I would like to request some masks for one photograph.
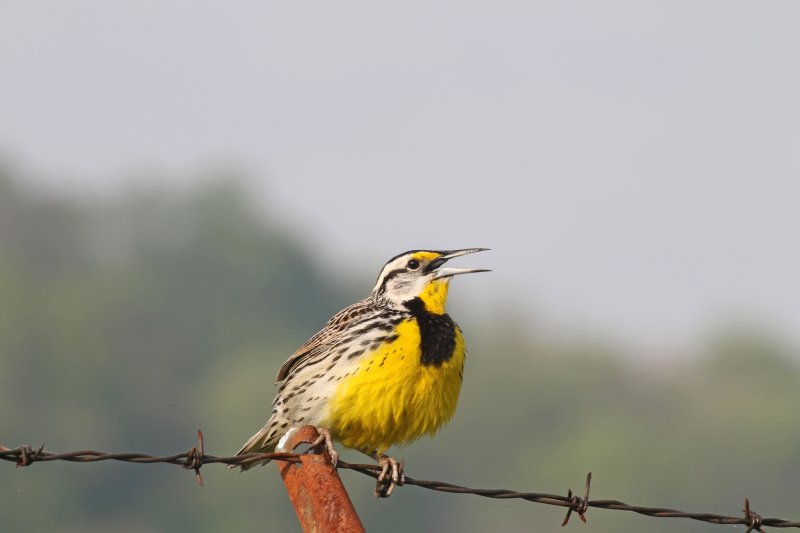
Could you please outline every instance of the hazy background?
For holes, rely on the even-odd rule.
[[[800,444],[797,393],[800,382],[800,252],[798,248],[800,177],[800,5],[794,2],[747,3],[717,2],[407,2],[403,3],[85,2],[3,2],[0,8],[0,364],[0,444],[45,443],[49,449],[93,448],[169,454],[190,447],[196,427],[205,429],[209,453],[232,454],[268,415],[274,374],[284,358],[339,308],[367,293],[384,261],[404,249],[485,246],[494,250],[459,262],[495,272],[456,280],[450,307],[471,345],[465,386],[456,420],[438,437],[402,450],[410,475],[478,486],[557,492],[580,487],[587,470],[595,473],[594,497],[737,515],[746,495],[761,514],[796,519]],[[207,487],[194,488],[191,474],[168,466],[47,464],[23,470],[0,464],[0,525],[11,531],[148,531],[289,530],[297,526],[276,474],[266,469],[240,476],[215,466],[204,469]],[[369,530],[554,530],[562,514],[559,509],[402,489],[388,501],[373,501],[369,480],[343,474]],[[596,511],[589,516],[592,531],[721,529]],[[474,459],[500,451],[506,461]]]

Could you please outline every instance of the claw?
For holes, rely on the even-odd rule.
[[[379,463],[382,469],[380,474],[377,479],[376,489],[374,493],[376,497],[387,498],[391,496],[396,486],[400,486],[405,483],[404,468],[404,461],[399,462],[394,458],[381,454],[375,454],[375,458]]]
[[[334,447],[331,434],[329,430],[321,427],[316,427],[319,434],[318,438],[314,441],[304,453],[308,453],[321,444],[324,444],[324,448],[330,457],[333,472],[335,470],[339,459],[339,454]]]

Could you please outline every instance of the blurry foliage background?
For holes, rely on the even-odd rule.
[[[184,188],[145,187],[114,197],[80,199],[26,188],[8,167],[0,173],[0,441],[7,446],[44,443],[51,450],[92,449],[166,454],[190,448],[197,428],[204,429],[208,453],[229,455],[265,421],[274,392],[273,378],[280,363],[336,310],[367,293],[383,259],[376,257],[373,271],[353,271],[349,280],[330,277],[264,207],[251,204],[249,190],[229,175]],[[491,305],[491,312],[465,313],[454,304],[449,311],[464,328],[470,348],[461,402],[455,420],[437,437],[394,452],[406,460],[409,475],[481,487],[554,492],[581,488],[586,472],[594,472],[593,498],[738,515],[746,495],[761,515],[798,519],[800,447],[797,401],[800,379],[796,349],[743,324],[709,337],[700,353],[676,361],[639,361],[623,346],[585,336],[546,334],[514,316],[514,308]],[[277,473],[270,467],[241,474],[216,466],[204,467],[205,489],[195,487],[192,473],[162,465],[48,463],[20,469],[0,463],[0,523],[2,531],[292,531],[298,528]],[[369,531],[556,531],[564,511],[532,504],[432,493],[412,487],[401,488],[389,501],[374,500],[371,480],[347,471],[342,476]],[[585,531],[717,531],[723,528],[684,521],[651,519],[615,512],[589,511],[589,526],[570,524]],[[468,290],[460,279],[455,290]]]

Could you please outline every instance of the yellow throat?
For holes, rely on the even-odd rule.
[[[419,296],[424,304],[427,311],[431,313],[440,315],[445,313],[445,310],[449,286],[450,278],[435,279],[428,283],[425,288]]]

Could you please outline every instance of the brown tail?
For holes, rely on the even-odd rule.
[[[236,456],[253,453],[269,453],[274,451],[282,434],[278,428],[279,421],[273,416],[268,421],[265,426],[249,439],[236,454]],[[254,466],[266,464],[271,460],[268,459],[241,465],[230,465],[229,468],[240,468],[242,472],[249,469]]]

